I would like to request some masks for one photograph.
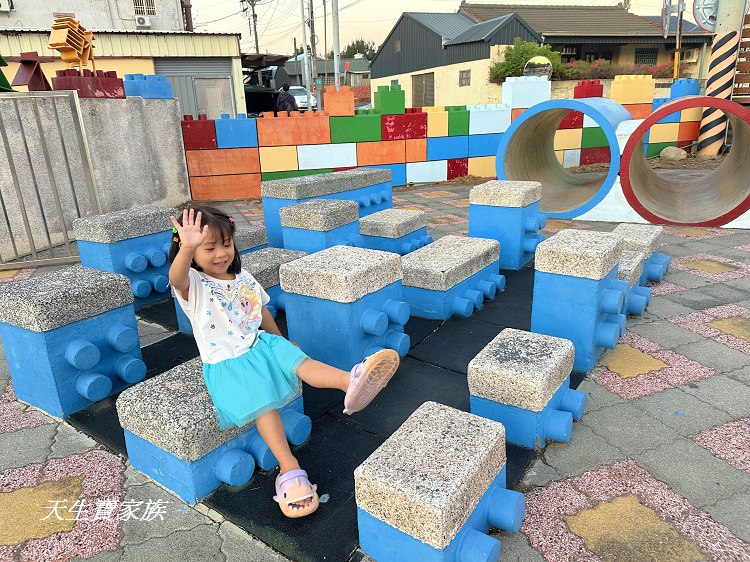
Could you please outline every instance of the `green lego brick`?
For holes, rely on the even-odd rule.
[[[262,181],[264,181],[294,177],[313,175],[332,172],[332,169],[313,169],[311,170],[293,170],[287,171],[265,172],[261,174]]]
[[[678,142],[676,141],[669,141],[671,142],[653,143],[649,143],[646,148],[646,157],[649,158],[659,156],[663,149],[669,146],[677,146]]]
[[[445,109],[448,113],[448,136],[464,136],[469,134],[469,112],[465,105],[463,106],[446,106]]]
[[[382,137],[381,132],[381,115],[372,113],[374,114],[362,114],[353,116],[334,116],[330,117],[330,121],[331,143],[341,143],[380,141]]]
[[[0,69],[0,92],[12,92],[14,91],[11,87],[3,73]],[[4,67],[8,66],[6,62],[3,59],[0,55],[0,67]]]
[[[398,84],[389,86],[378,86],[377,90],[374,94],[374,107],[376,112],[383,114],[405,114],[405,93]]]
[[[582,130],[581,148],[596,148],[609,146],[609,144],[603,129],[599,127],[587,127]]]

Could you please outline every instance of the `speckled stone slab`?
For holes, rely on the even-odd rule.
[[[535,269],[538,271],[599,280],[605,277],[619,261],[622,250],[623,243],[620,238],[607,233],[567,229],[560,231],[537,246],[535,257]]]
[[[133,303],[133,294],[129,279],[124,275],[88,268],[74,266],[22,281],[0,284],[0,322],[39,332],[47,331],[104,313]]]
[[[177,214],[177,210],[173,208],[167,208],[149,205],[122,210],[94,216],[75,219],[73,223],[74,235],[77,240],[101,243],[110,243],[166,231],[172,228],[170,217]]]
[[[377,450],[354,471],[356,501],[358,506],[380,520],[437,549],[446,547],[464,524],[506,462],[505,430],[502,424],[432,402],[424,402]]]
[[[499,259],[500,245],[496,240],[448,235],[401,258],[404,278],[403,285],[433,290],[445,291],[491,264]]]
[[[419,229],[427,226],[426,216],[424,212],[404,209],[386,209],[360,218],[360,231],[361,235],[375,236],[387,238],[399,238]]]
[[[237,247],[240,252],[259,246],[269,243],[265,227],[259,224],[243,222],[236,222],[234,239]]]
[[[357,202],[353,201],[329,199],[314,199],[312,200],[280,208],[279,214],[282,227],[286,227],[319,231],[328,231],[341,226],[355,222],[359,219]]]
[[[618,269],[618,279],[627,281],[630,286],[636,285],[643,272],[643,263],[646,258],[645,253],[635,251],[623,250],[620,259]]]
[[[196,358],[125,390],[115,402],[120,423],[123,428],[186,461],[197,460],[232,438],[252,427],[254,423],[247,424],[241,428],[219,429],[214,407],[203,378],[201,360]]]
[[[242,267],[252,274],[262,287],[266,288],[274,286],[279,284],[279,269],[282,264],[293,261],[307,255],[307,252],[268,247],[257,251],[242,255],[241,260]]]
[[[283,265],[280,269],[280,282],[282,290],[286,292],[309,296],[344,303],[353,302],[366,295],[374,292],[402,278],[401,260],[398,254],[346,246],[335,246]]]
[[[389,169],[358,169],[349,170],[265,181],[261,183],[261,197],[267,197],[296,200],[343,192],[383,183],[391,181],[392,174]]]
[[[496,402],[535,412],[542,411],[551,398],[572,370],[574,358],[574,346],[569,340],[515,329],[507,328],[496,337],[478,354],[470,361],[468,368],[468,381],[470,394]]]
[[[492,180],[471,188],[469,198],[470,204],[505,207],[524,207],[540,200],[541,196],[541,183],[533,181]]]
[[[623,249],[627,250],[644,252],[648,258],[652,253],[658,249],[663,231],[663,227],[654,225],[632,224],[619,224],[612,232],[612,234],[621,238],[624,242]]]

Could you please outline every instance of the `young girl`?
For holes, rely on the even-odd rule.
[[[344,413],[351,414],[366,407],[394,374],[399,364],[398,354],[392,350],[382,350],[367,358],[348,373],[309,358],[297,347],[283,337],[266,307],[269,297],[251,274],[241,268],[240,257],[234,242],[234,219],[214,208],[204,207],[183,210],[181,221],[171,216],[174,234],[170,254],[169,279],[180,305],[190,320],[203,363],[204,380],[216,408],[220,429],[244,425],[254,420],[261,436],[279,462],[280,473],[276,480],[276,500],[287,517],[301,517],[314,512],[319,504],[315,485],[311,485],[305,472],[290,451],[278,410],[299,392],[299,379],[317,388],[336,388],[345,392]]]

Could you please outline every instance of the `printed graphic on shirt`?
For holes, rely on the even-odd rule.
[[[230,324],[237,325],[243,339],[247,336],[258,332],[262,318],[262,311],[261,294],[257,287],[257,283],[243,272],[238,277],[235,283],[223,283],[201,277],[201,281],[210,294],[209,301],[219,303],[226,314]],[[230,330],[226,334],[231,337],[235,334]],[[210,328],[215,330],[215,324],[211,324]],[[239,300],[239,310],[236,308]]]

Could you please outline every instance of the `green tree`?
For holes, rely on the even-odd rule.
[[[513,46],[509,46],[504,52],[505,60],[492,66],[490,70],[490,78],[492,82],[501,83],[506,78],[510,76],[522,76],[525,64],[535,56],[543,56],[549,59],[553,67],[553,76],[562,78],[565,71],[564,66],[561,62],[560,53],[553,51],[551,47],[547,45],[542,46],[533,42],[523,41],[519,38],[515,38]]]
[[[353,58],[355,54],[360,53],[364,54],[366,59],[369,61],[373,60],[376,51],[376,47],[374,41],[367,41],[362,38],[358,38],[346,45],[346,47],[340,51],[341,58]],[[333,51],[331,50],[326,55],[327,59],[333,59]]]

